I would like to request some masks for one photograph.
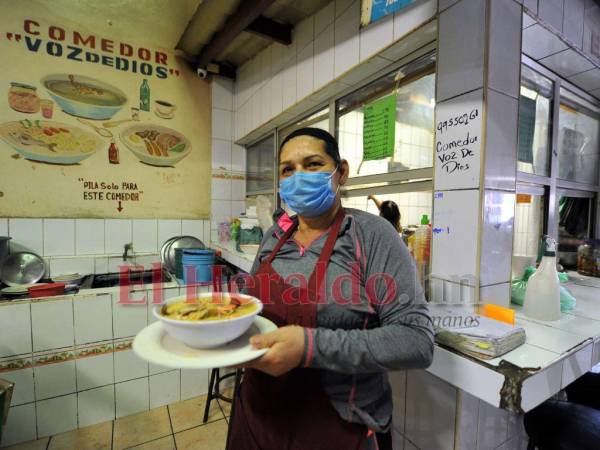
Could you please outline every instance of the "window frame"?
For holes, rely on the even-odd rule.
[[[277,184],[277,172],[274,164],[273,169],[275,175],[274,178],[274,182],[272,188],[252,191],[247,191],[248,181],[248,168],[247,166],[245,172],[246,174],[246,188],[245,197],[252,197],[260,195],[267,195],[271,194],[276,190]],[[273,149],[273,157],[276,158],[277,136],[274,129],[272,131],[263,135],[259,138],[244,146],[246,153],[246,161],[247,157],[248,148],[253,146],[272,137],[274,142]]]
[[[421,59],[428,57],[434,57],[434,63],[428,67],[437,76],[435,59],[437,55],[436,43],[432,42],[390,64],[373,74],[364,78],[333,96],[327,98],[301,113],[273,128],[259,137],[244,145],[246,149],[274,134],[274,171],[275,175],[273,189],[253,192],[246,192],[246,197],[252,197],[260,194],[273,196],[275,208],[282,206],[278,194],[279,175],[276,164],[278,159],[278,149],[283,137],[283,132],[292,132],[296,126],[308,126],[307,124],[322,120],[322,116],[305,121],[320,111],[328,108],[329,122],[329,132],[338,139],[338,126],[337,102],[348,95],[359,90],[389,74]],[[357,177],[348,180],[341,192],[342,197],[351,197],[365,195],[365,189],[369,190],[368,194],[376,194],[431,191],[433,197],[433,167]],[[425,70],[419,70],[408,74],[405,82],[413,81],[416,76],[424,76],[428,74]]]
[[[521,64],[539,73],[553,82],[553,93],[551,101],[550,165],[550,176],[538,175],[517,170],[516,175],[517,186],[522,185],[536,185],[545,189],[547,215],[545,219],[545,232],[558,241],[558,199],[563,191],[578,191],[590,197],[595,197],[595,206],[592,210],[592,215],[590,219],[594,225],[591,230],[593,238],[600,236],[600,173],[597,185],[566,180],[558,178],[558,140],[560,125],[559,121],[560,107],[562,103],[575,106],[579,109],[584,108],[586,112],[595,118],[600,119],[600,113],[591,110],[584,105],[575,102],[569,97],[562,97],[561,93],[566,90],[571,94],[592,105],[600,110],[600,102],[579,88],[522,53]]]
[[[364,196],[369,194],[376,195],[413,192],[431,191],[433,196],[433,176],[434,170],[433,165],[429,167],[365,175],[352,177],[348,179],[342,190],[342,196],[347,198]],[[331,102],[330,111],[334,112],[331,117],[334,127],[336,139],[339,139],[339,119],[348,109],[338,109],[338,104],[342,99],[363,89],[370,84],[412,64],[418,64],[423,60],[432,57],[433,61],[420,67],[416,70],[407,74],[397,86],[406,85],[433,73],[437,78],[436,65],[436,55],[435,50],[428,50],[419,55],[415,55],[411,58],[404,58],[397,63],[372,77],[344,92]],[[362,105],[381,97],[393,91],[395,87],[377,93],[377,95],[362,100]],[[436,132],[434,123],[432,131]]]

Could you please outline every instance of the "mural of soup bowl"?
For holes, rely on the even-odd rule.
[[[123,91],[111,85],[96,79],[84,76],[67,74],[52,74],[42,78],[41,83],[52,98],[64,112],[76,116],[90,119],[101,120],[108,119],[114,116],[127,102],[127,97]]]

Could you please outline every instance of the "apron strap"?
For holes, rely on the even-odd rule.
[[[344,208],[340,206],[337,212],[333,223],[329,230],[328,236],[314,269],[311,274],[308,285],[315,287],[316,292],[319,292],[320,286],[326,272],[327,267],[335,245],[342,222],[345,216],[345,212]],[[279,240],[274,248],[268,256],[263,262],[271,263],[281,248],[296,230],[298,226],[298,220],[296,217],[294,222]],[[318,275],[317,277],[317,272],[323,272]]]
[[[340,206],[330,230],[325,243],[318,260],[312,273],[309,280],[308,286],[313,286],[318,295],[320,292],[321,283],[325,277],[327,267],[330,261],[342,222],[345,216],[345,212],[344,208]]]
[[[298,226],[298,220],[296,217],[293,221],[293,223],[279,240],[274,248],[268,256],[264,261],[270,264],[273,260],[281,248],[287,241],[291,236]]]

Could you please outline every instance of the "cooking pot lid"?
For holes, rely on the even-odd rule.
[[[42,278],[46,269],[44,261],[41,257],[33,253],[27,252],[19,252],[10,255],[3,261],[0,267],[0,279],[6,284],[10,286],[15,286],[29,284],[34,284]]]

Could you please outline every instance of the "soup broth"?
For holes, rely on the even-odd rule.
[[[258,305],[251,300],[239,297],[223,296],[218,295],[211,298],[200,298],[181,301],[165,305],[161,309],[161,316],[171,319],[189,321],[211,321],[227,319],[232,319],[253,313],[258,309]]]
[[[51,80],[46,82],[46,86],[49,90],[70,100],[77,101],[88,104],[99,106],[117,106],[125,103],[126,99],[120,95],[105,88],[100,88],[80,82],[74,84],[67,80]],[[80,86],[86,87],[89,89],[82,89]]]

